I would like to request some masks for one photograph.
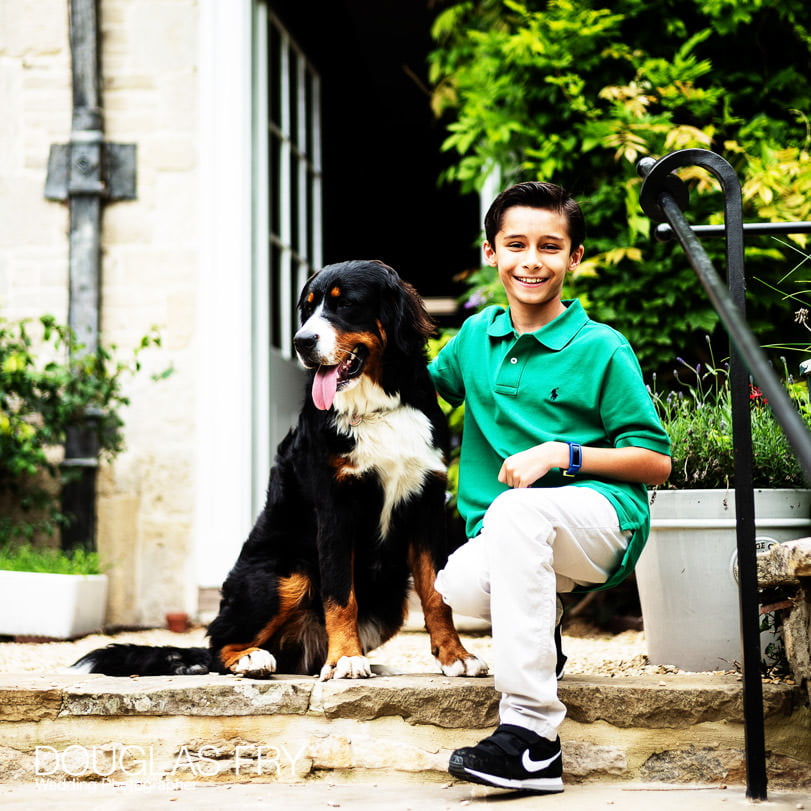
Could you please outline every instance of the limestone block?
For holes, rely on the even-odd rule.
[[[801,598],[794,601],[794,608],[783,618],[783,639],[785,647],[786,658],[795,681],[799,684],[805,682],[811,699],[811,603],[809,603],[807,592],[801,588],[800,592]]]
[[[307,778],[313,768],[313,763],[306,753],[306,746],[289,748],[285,742],[273,743],[261,735],[250,737],[236,735],[225,738],[213,736],[189,739],[174,751],[172,756],[175,763],[183,764],[184,758],[189,762],[186,770],[192,778],[199,779],[201,768],[205,768],[204,777],[214,776],[230,781],[234,778],[271,777],[287,780]],[[203,767],[194,767],[194,758],[202,756],[208,763]]]
[[[137,558],[140,534],[139,525],[140,498],[136,495],[106,493],[100,488],[97,509],[99,549],[105,571],[109,577],[107,621],[112,624],[133,622],[140,569]],[[100,484],[106,481],[105,477],[100,477]]]
[[[443,771],[447,768],[448,752],[428,751],[403,741],[381,739],[360,733],[351,737],[340,735],[326,735],[322,737],[314,737],[307,746],[306,755],[312,762],[313,769],[378,769],[414,772],[420,772],[432,770]]]
[[[244,680],[222,676],[183,676],[176,678],[145,677],[129,680],[118,679],[110,677],[92,678],[66,688],[62,714],[79,716],[164,715],[239,716],[248,715],[305,714],[310,700],[311,683],[300,679]]]
[[[690,745],[682,749],[668,750],[652,754],[643,765],[640,771],[644,779],[657,782],[676,783],[743,782],[746,778],[741,773],[744,768],[741,750],[723,749]]]
[[[782,585],[799,583],[799,578],[811,576],[811,537],[777,544],[766,553],[758,556],[758,581],[761,588]]]
[[[598,745],[583,741],[562,741],[563,770],[565,774],[574,778],[583,777],[592,777],[601,774],[616,776],[626,774],[628,770],[628,762],[624,748],[620,746],[612,746]]]
[[[195,5],[189,0],[177,3],[149,4],[131,4],[125,24],[119,32],[133,69],[144,73],[169,74],[187,69],[196,63],[198,42]]]
[[[64,5],[60,0],[40,0],[35,14],[8,11],[3,17],[3,44],[4,56],[24,56],[28,59],[41,55],[51,55],[57,48],[64,47],[68,37],[67,28],[67,16]]]
[[[779,544],[771,548],[767,554],[758,556],[758,580],[761,588],[794,586],[790,610],[783,612],[783,636],[788,664],[795,681],[799,684],[805,683],[811,697],[811,589],[807,578],[811,577],[811,538],[805,538]]]
[[[356,720],[369,720],[390,715],[400,715],[410,724],[433,724],[447,728],[488,727],[497,724],[498,697],[494,690],[492,677],[453,680],[440,677],[403,676],[392,678],[375,678],[373,689],[365,682],[330,681],[314,685],[310,711],[324,714],[328,718],[352,718]]]
[[[39,721],[56,718],[60,711],[62,703],[61,691],[56,687],[41,686],[33,684],[5,689],[0,692],[0,718],[3,722],[26,721]]]
[[[637,726],[655,728],[668,727],[679,728],[740,713],[740,684],[734,680],[714,680],[709,684],[682,674],[678,680],[672,679],[653,684],[649,679],[624,678],[621,686],[609,678],[589,677],[568,677],[559,685],[559,697],[568,707],[568,716],[573,720],[589,723],[602,720],[621,728]]]
[[[196,140],[186,133],[173,133],[156,136],[145,142],[142,154],[143,158],[159,171],[174,172],[185,172],[195,168],[197,160]]]
[[[4,784],[19,781],[30,781],[35,774],[34,759],[30,754],[21,752],[17,749],[5,746],[0,746],[0,783]]]

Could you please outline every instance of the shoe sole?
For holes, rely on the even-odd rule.
[[[546,794],[561,793],[565,790],[561,777],[516,779],[506,778],[468,769],[463,766],[452,763],[449,766],[449,773],[458,778],[471,782],[494,787],[516,789]]]

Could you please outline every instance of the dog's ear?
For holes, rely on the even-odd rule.
[[[382,265],[387,275],[387,300],[384,305],[384,324],[389,340],[404,354],[424,349],[427,338],[435,333],[435,325],[427,311],[423,301],[412,285],[402,280],[398,274],[390,267]]]

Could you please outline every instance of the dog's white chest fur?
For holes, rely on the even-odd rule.
[[[381,538],[388,533],[392,513],[396,506],[419,492],[427,476],[433,473],[445,474],[446,468],[441,450],[433,446],[431,424],[425,414],[409,406],[398,405],[399,399],[387,398],[387,408],[374,411],[338,412],[337,421],[338,429],[355,437],[356,445],[347,458],[351,473],[358,475],[372,472],[378,477],[385,495],[380,521]],[[354,412],[365,414],[360,420],[353,416]]]

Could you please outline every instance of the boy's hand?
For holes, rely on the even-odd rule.
[[[553,468],[568,467],[569,457],[569,450],[567,444],[560,442],[546,442],[513,455],[504,460],[497,479],[511,488],[529,487],[542,478]]]

